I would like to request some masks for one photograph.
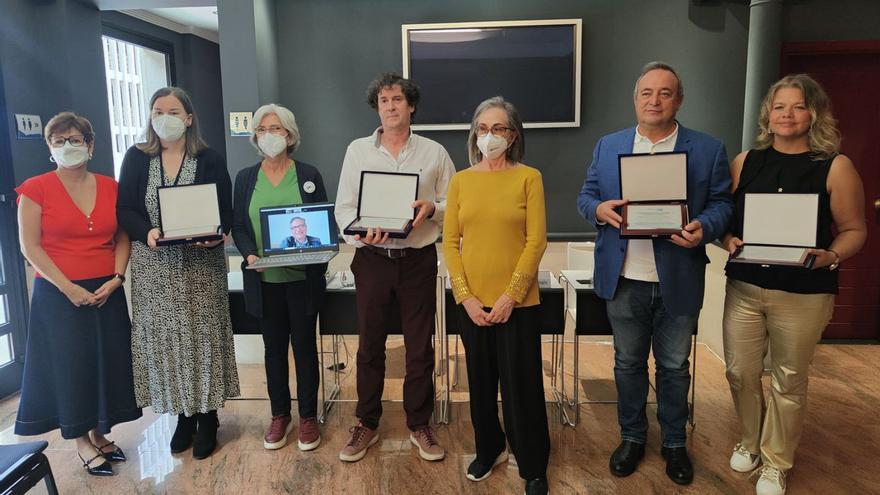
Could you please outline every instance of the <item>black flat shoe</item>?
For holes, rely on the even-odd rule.
[[[609,467],[612,474],[619,477],[626,477],[633,473],[636,469],[645,452],[645,445],[628,440],[623,440],[611,456],[609,463]]]
[[[196,433],[196,417],[192,416],[188,417],[179,413],[177,425],[170,442],[170,449],[172,453],[179,453],[188,449],[193,444],[193,437]]]
[[[78,456],[82,462],[84,468],[90,476],[112,476],[115,474],[111,464],[105,460],[99,465],[92,467],[91,464],[98,459],[103,459],[104,455],[99,452],[93,457],[86,461],[77,451]]]
[[[106,460],[112,462],[125,462],[127,459],[123,451],[112,441],[100,447],[96,447]],[[106,450],[111,448],[113,450]]]
[[[547,479],[544,477],[532,479],[527,481],[525,487],[525,495],[548,495],[548,486]]]
[[[680,485],[687,485],[691,483],[693,479],[693,467],[688,455],[686,447],[675,447],[671,448],[663,447],[661,450],[661,455],[667,461],[666,470],[666,474],[671,480]]]
[[[208,413],[196,415],[198,424],[195,439],[193,443],[193,458],[201,460],[211,456],[217,445],[216,434],[219,426],[219,422],[216,411],[209,411]]]

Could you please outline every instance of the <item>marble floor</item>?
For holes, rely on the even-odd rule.
[[[269,416],[262,365],[240,364],[243,399],[230,401],[220,413],[219,449],[208,460],[194,461],[189,452],[173,456],[167,447],[176,420],[147,410],[141,420],[116,427],[111,436],[124,450],[130,460],[116,466],[118,475],[109,479],[86,476],[76,457],[74,445],[55,432],[38,437],[49,441],[48,455],[61,493],[90,494],[275,494],[488,494],[523,493],[513,458],[482,483],[472,483],[463,474],[474,449],[467,402],[467,384],[464,372],[452,395],[451,424],[437,427],[438,437],[449,453],[445,460],[435,463],[423,462],[409,444],[401,403],[388,402],[380,429],[381,440],[359,463],[345,464],[336,459],[353,423],[353,402],[338,403],[322,427],[323,442],[315,452],[302,453],[294,444],[273,452],[262,448],[262,434]],[[549,471],[551,494],[655,494],[753,494],[753,481],[727,467],[728,456],[737,439],[737,427],[721,361],[701,344],[697,352],[695,428],[689,431],[688,447],[695,462],[695,483],[680,488],[667,479],[659,452],[659,435],[654,406],[648,406],[651,425],[647,456],[636,473],[627,478],[615,478],[608,472],[607,459],[619,440],[614,404],[583,404],[577,428],[562,427],[554,404],[549,404],[552,448]],[[789,480],[789,494],[880,494],[880,478],[876,470],[880,441],[880,381],[877,376],[880,346],[821,345],[816,354],[812,375],[809,411],[796,465]],[[584,399],[603,400],[614,399],[611,346],[603,343],[581,344],[578,386]],[[387,399],[400,399],[402,383],[402,342],[389,338]],[[14,395],[0,402],[0,444],[32,440],[11,433],[19,398]],[[347,364],[342,376],[342,398],[354,398],[353,353],[357,342],[352,340],[339,359]],[[571,388],[571,345],[566,351],[566,374]],[[548,400],[549,394],[550,346],[545,343]],[[45,493],[42,484],[31,493]]]

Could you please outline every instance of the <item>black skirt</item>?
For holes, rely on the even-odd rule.
[[[63,439],[79,438],[94,428],[101,434],[109,433],[113,425],[141,418],[142,413],[135,401],[133,386],[131,348],[131,327],[124,289],[114,290],[103,307],[86,306],[76,307],[51,283],[38,277],[34,283],[20,402],[14,432],[19,435],[38,435],[60,428]],[[110,276],[93,279],[74,281],[79,285],[94,293]]]

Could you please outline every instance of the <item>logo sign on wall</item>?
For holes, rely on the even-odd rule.
[[[252,135],[253,115],[251,112],[230,112],[230,120],[229,124],[231,136],[248,136]]]
[[[16,135],[17,139],[24,140],[30,139],[37,140],[42,139],[43,130],[40,115],[15,114],[16,126]]]

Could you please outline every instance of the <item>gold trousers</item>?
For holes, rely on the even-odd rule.
[[[727,279],[723,324],[723,336],[726,372],[736,410],[741,423],[743,446],[754,454],[760,453],[764,464],[785,471],[793,467],[794,455],[801,435],[806,409],[809,366],[822,333],[832,316],[834,301],[834,294],[799,294],[776,290],[765,289],[740,281]],[[766,405],[761,380],[764,367],[764,357],[770,350],[770,392]]]

